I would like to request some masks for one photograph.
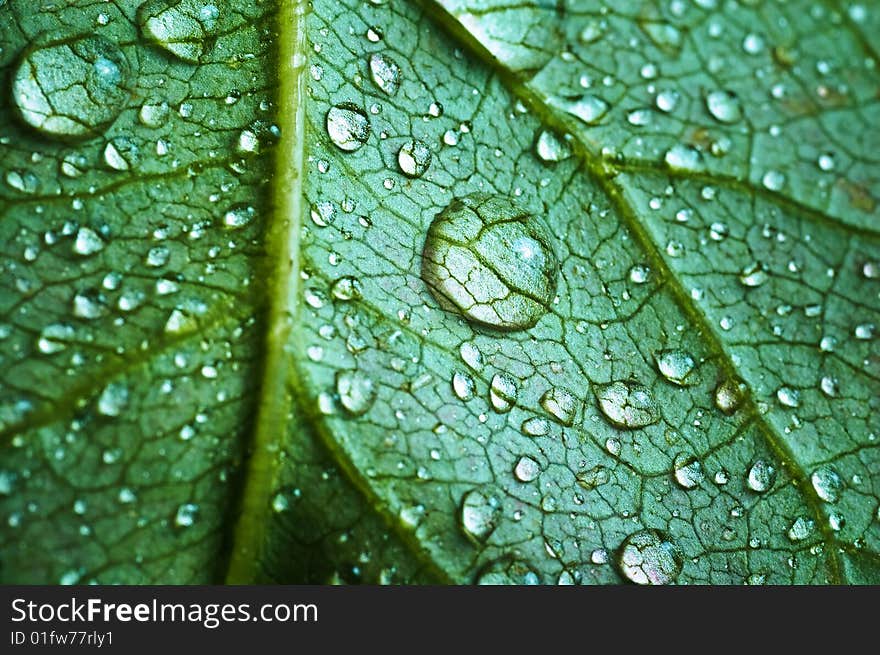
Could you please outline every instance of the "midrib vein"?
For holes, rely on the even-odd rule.
[[[268,328],[264,348],[264,363],[255,424],[252,432],[242,492],[233,534],[226,579],[227,584],[253,583],[259,570],[270,514],[270,495],[275,487],[281,462],[280,456],[290,401],[286,386],[290,363],[286,348],[299,312],[299,238],[303,205],[305,68],[307,63],[305,26],[308,3],[304,0],[279,0],[276,20],[278,71],[278,121],[281,127],[281,136],[274,154],[275,175],[272,186],[270,215],[264,237],[270,260]]]

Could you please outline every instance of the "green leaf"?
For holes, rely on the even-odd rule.
[[[9,89],[0,98],[2,289],[0,293],[0,575],[7,582],[227,582],[876,583],[880,577],[880,465],[877,416],[880,396],[880,236],[877,229],[878,11],[866,4],[590,2],[400,1],[222,2],[163,0],[85,6],[73,0],[44,9],[12,0],[0,6],[0,59]]]

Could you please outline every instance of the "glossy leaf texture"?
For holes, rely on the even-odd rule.
[[[504,3],[496,0],[249,2],[186,0],[38,5],[12,0],[0,5],[0,59],[8,87],[0,98],[2,280],[0,290],[0,575],[5,582],[111,583],[292,582],[587,584],[876,583],[880,578],[880,336],[880,233],[878,229],[878,10],[868,3],[647,0]]]

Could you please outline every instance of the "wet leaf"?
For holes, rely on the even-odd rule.
[[[766,10],[757,3],[563,3],[314,1],[311,5],[265,2],[57,3],[41,12],[24,0],[0,5],[0,60],[8,87],[0,97],[2,285],[0,289],[0,574],[9,582],[194,582],[771,583],[866,583],[880,580],[880,429],[875,418],[880,408],[880,234],[877,230],[878,12],[872,6],[796,1]],[[73,84],[60,83],[55,63],[72,72]]]

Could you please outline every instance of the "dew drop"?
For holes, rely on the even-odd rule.
[[[684,386],[688,384],[687,379],[696,366],[693,357],[687,352],[680,350],[662,350],[654,354],[656,364],[661,375],[668,381],[679,386]]]
[[[76,237],[73,246],[73,252],[82,256],[89,256],[103,250],[105,244],[102,238],[93,230],[87,227],[83,227],[78,229]]]
[[[492,492],[478,489],[474,489],[466,493],[463,497],[461,504],[459,516],[460,525],[466,536],[478,543],[485,542],[497,526],[501,515],[501,504]]]
[[[401,146],[398,152],[398,164],[401,171],[407,176],[413,178],[418,178],[425,174],[431,164],[432,158],[432,154],[428,146],[422,141],[410,139]]]
[[[376,86],[390,96],[394,96],[398,91],[401,81],[401,72],[399,66],[392,58],[380,53],[375,53],[370,56],[369,65],[371,76]]]
[[[717,120],[723,123],[735,123],[742,119],[742,108],[736,95],[729,91],[723,90],[719,90],[709,93],[706,97],[706,105],[711,115]]]
[[[674,111],[678,104],[680,97],[679,92],[672,90],[664,90],[657,94],[655,101],[657,108],[664,113],[670,113]]]
[[[673,467],[675,480],[683,489],[692,489],[700,485],[703,481],[705,477],[701,464],[692,454],[684,453],[680,453],[674,457]]]
[[[528,212],[502,197],[482,194],[473,194],[454,201],[435,217],[429,228],[422,255],[421,275],[432,294],[444,309],[457,312],[472,321],[498,330],[520,330],[532,327],[549,309],[556,292],[558,261],[544,230]]]
[[[373,404],[376,398],[377,391],[372,379],[361,372],[356,370],[337,371],[336,378],[336,391],[342,406],[351,416],[359,416],[365,414]]]
[[[818,496],[824,501],[830,503],[834,503],[838,501],[843,487],[843,480],[835,469],[828,465],[817,468],[811,475],[811,483]]]
[[[104,416],[115,417],[119,416],[128,404],[129,396],[129,391],[127,386],[122,383],[110,383],[104,389],[98,399],[97,406],[98,412]]]
[[[633,380],[624,380],[596,386],[596,391],[599,407],[605,417],[615,426],[627,429],[641,428],[657,422],[659,418],[659,412],[651,392],[645,385]]]
[[[560,107],[588,125],[595,125],[609,111],[610,106],[604,99],[592,94],[586,94],[579,99],[564,101]]]
[[[184,528],[191,527],[196,522],[199,511],[199,506],[194,503],[184,503],[178,507],[174,518],[174,522],[177,527]]]
[[[551,131],[543,130],[538,136],[535,143],[535,152],[539,159],[546,162],[557,162],[562,161],[570,157],[572,153],[571,148],[567,142]]]
[[[745,390],[743,385],[737,381],[729,379],[720,383],[716,388],[714,396],[715,405],[719,410],[728,415],[735,413],[743,403]]]
[[[41,332],[37,344],[38,350],[44,354],[53,354],[62,351],[67,347],[67,343],[73,340],[75,336],[75,332],[72,326],[58,323],[53,323],[45,327]]]
[[[543,436],[549,433],[550,426],[546,419],[539,417],[532,417],[525,420],[521,425],[521,430],[524,435],[532,437]]]
[[[814,522],[811,520],[804,517],[798,517],[791,526],[788,531],[788,537],[793,542],[805,540],[812,532],[814,527]]]
[[[782,406],[790,408],[797,408],[800,404],[800,392],[797,390],[787,386],[783,386],[778,389],[776,393],[777,399]]]
[[[765,188],[772,191],[779,191],[784,187],[786,180],[785,175],[778,171],[774,170],[770,170],[765,173],[762,178],[762,183]]]
[[[361,297],[361,285],[357,278],[350,276],[345,276],[335,281],[331,288],[331,294],[335,299],[343,301],[349,301]]]
[[[344,151],[351,152],[357,150],[363,146],[369,138],[371,131],[369,120],[365,112],[359,107],[351,103],[342,103],[331,107],[326,116],[326,128],[331,141],[339,148]]]
[[[11,77],[11,92],[13,104],[20,119],[44,135],[64,140],[80,140],[98,135],[115,120],[125,105],[129,90],[130,67],[118,46],[101,36],[83,36],[78,38],[59,40],[26,49]]]
[[[159,103],[147,103],[141,106],[138,116],[142,125],[151,128],[158,128],[164,125],[170,113],[170,109],[167,103],[161,102]]]
[[[528,563],[521,560],[500,559],[490,564],[476,578],[476,585],[540,585],[540,578]]]
[[[223,214],[223,227],[230,229],[239,229],[249,224],[254,217],[255,211],[253,207],[245,205],[237,205],[232,207]]]
[[[458,398],[464,401],[469,400],[474,397],[475,391],[475,384],[473,378],[468,374],[460,372],[453,373],[452,384],[453,391]]]
[[[758,459],[753,464],[749,470],[747,476],[747,483],[750,489],[758,493],[763,493],[771,488],[776,478],[776,470],[770,463],[763,459]]]
[[[690,146],[682,144],[676,144],[666,152],[664,159],[667,165],[673,170],[696,171],[702,169],[702,158],[700,153],[694,148]]]
[[[650,268],[644,265],[633,265],[629,271],[629,280],[635,284],[643,284],[647,282],[650,276]]]
[[[576,474],[576,481],[580,486],[589,491],[608,483],[610,479],[610,475],[608,469],[602,465],[597,465],[584,471],[581,471]]]
[[[577,401],[574,395],[566,389],[561,387],[553,387],[545,392],[541,397],[539,403],[544,410],[560,423],[567,426],[573,425],[577,407]]]
[[[210,46],[211,37],[215,33],[219,11],[216,5],[200,0],[149,0],[138,7],[137,23],[144,38],[182,60],[191,63],[197,63]]]
[[[516,402],[518,389],[513,379],[508,376],[501,374],[495,374],[491,380],[489,392],[490,402],[494,410],[500,413],[508,412]]]
[[[521,456],[518,460],[514,468],[514,474],[517,480],[525,483],[533,481],[540,475],[540,465],[533,459],[526,456]]]
[[[662,585],[674,582],[682,570],[683,558],[681,551],[667,536],[657,530],[645,529],[629,535],[622,544],[616,557],[616,562],[622,574],[632,582],[642,585]]]
[[[761,264],[757,263],[753,263],[743,269],[740,274],[739,277],[740,282],[743,286],[751,288],[759,287],[766,282],[768,278],[768,274]]]

